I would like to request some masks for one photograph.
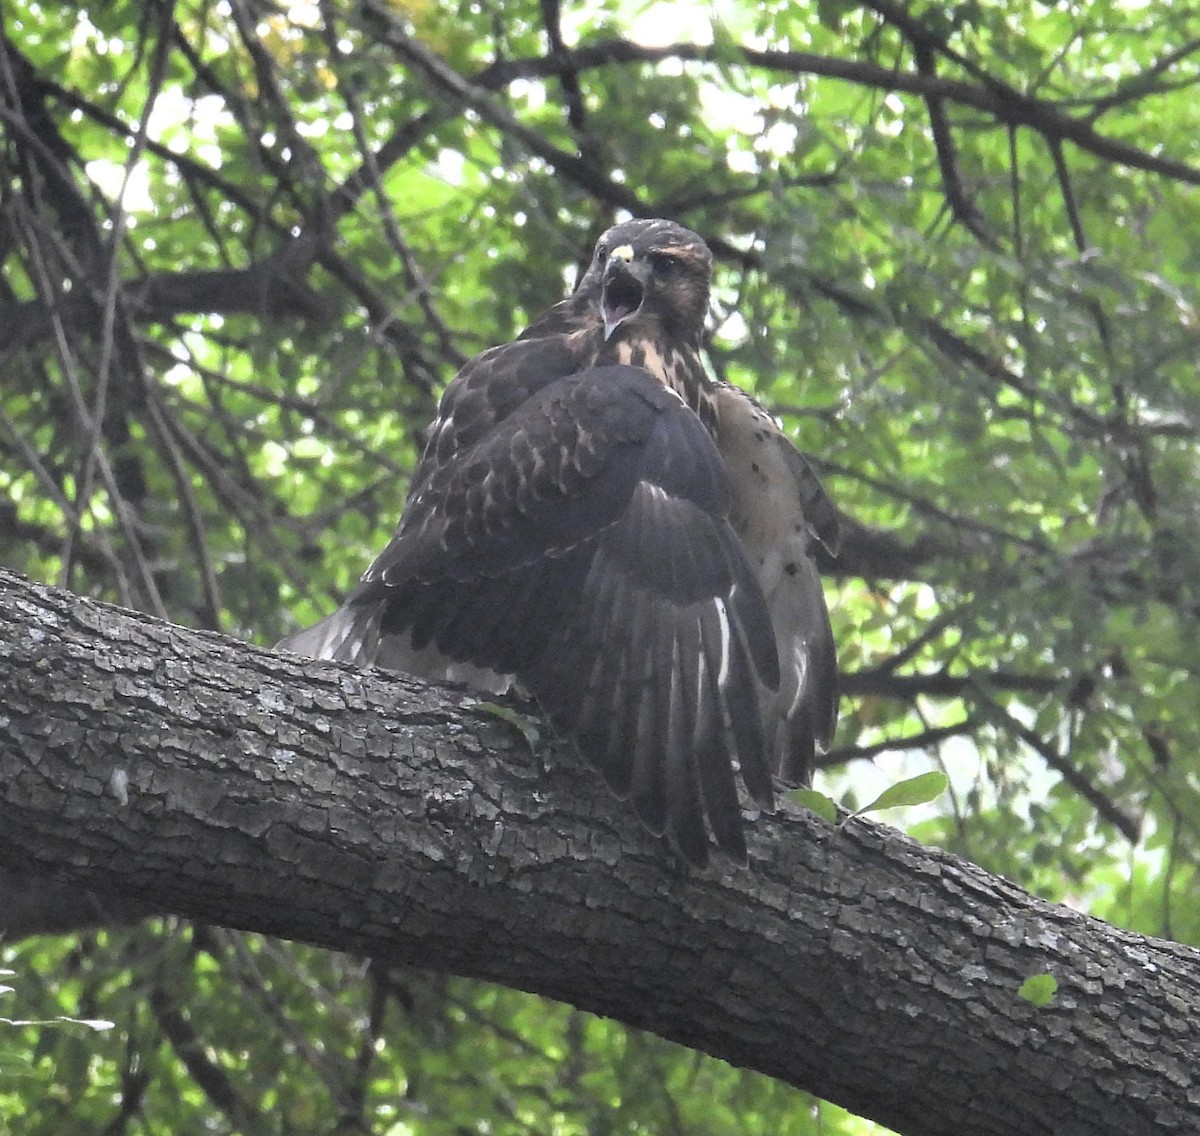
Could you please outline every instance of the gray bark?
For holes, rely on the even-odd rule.
[[[790,805],[750,825],[751,866],[685,871],[564,745],[540,745],[536,756],[513,725],[476,706],[473,695],[335,664],[310,662],[174,626],[23,581],[0,570],[0,864],[8,873],[50,875],[100,898],[496,981],[558,998],[783,1079],[913,1136],[1100,1136],[1200,1131],[1200,951],[1130,933],[1035,898],[1000,878],[876,823],[853,821],[840,832]],[[1025,977],[1047,972],[1060,983],[1054,1003],[1037,1009],[1016,994]]]

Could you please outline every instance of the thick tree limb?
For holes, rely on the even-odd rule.
[[[168,320],[185,314],[252,314],[267,320],[293,316],[318,322],[329,317],[331,308],[304,283],[302,272],[276,259],[243,269],[199,270],[159,274],[125,286],[123,301],[133,322]],[[93,324],[96,312],[89,296],[60,298],[53,309],[39,300],[20,301],[0,307],[0,324],[13,329],[4,346],[6,352],[22,349],[49,337],[56,317],[75,330],[83,330]]]
[[[472,695],[273,653],[139,616],[0,574],[0,861],[8,871],[57,872],[73,883],[200,919],[493,980],[559,998],[792,1082],[914,1136],[1194,1132],[1200,1117],[1200,951],[1123,932],[1033,897],[959,859],[916,844],[884,826],[855,821],[841,833],[790,807],[751,826],[752,868],[684,872],[564,747],[553,747],[544,771],[513,727],[476,707]],[[1046,971],[1059,981],[1055,1002],[1037,1009],[1016,994],[1024,978]]]

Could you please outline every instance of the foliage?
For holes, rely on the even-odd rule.
[[[35,0],[0,17],[0,329],[0,558],[26,573],[188,623],[266,642],[327,611],[389,534],[438,391],[460,363],[559,297],[604,225],[628,212],[674,216],[710,239],[718,264],[710,363],[781,413],[853,522],[843,556],[825,564],[848,691],[825,781],[852,805],[933,763],[950,777],[950,794],[922,808],[916,832],[1044,894],[1142,931],[1200,942],[1194,899],[1200,830],[1197,699],[1197,493],[1200,153],[1196,18],[1186,6],[1071,5],[730,2],[719,11],[679,2],[435,4],[422,0],[56,4]],[[413,1132],[867,1132],[865,1122],[656,1040],[512,993],[170,922],[7,948],[22,1018],[114,1018],[112,1033],[0,1025],[0,1115],[23,1117],[24,1131]]]
[[[1040,974],[1031,976],[1023,982],[1017,992],[1019,997],[1036,1006],[1046,1006],[1053,1001],[1057,991],[1057,981],[1051,974]]]

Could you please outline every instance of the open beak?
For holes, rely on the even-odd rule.
[[[613,250],[606,266],[602,284],[601,305],[605,340],[609,339],[620,324],[638,312],[643,301],[645,292],[641,276],[633,262],[633,250],[627,245]]]

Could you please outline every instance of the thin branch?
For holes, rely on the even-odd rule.
[[[951,726],[929,728],[919,733],[889,738],[873,744],[836,747],[818,758],[819,768],[829,768],[852,760],[871,759],[881,754],[917,750],[929,750],[949,739],[973,734],[979,723],[975,718],[969,717]]]
[[[526,126],[509,111],[489,97],[488,84],[481,84],[459,73],[442,58],[405,32],[390,10],[378,0],[366,0],[366,7],[384,23],[387,43],[398,55],[435,85],[453,104],[469,108],[584,189],[611,205],[628,210],[636,215],[646,215],[648,207],[631,189],[611,179],[580,157],[556,147],[538,132]]]
[[[1126,80],[1120,82],[1111,94],[1092,101],[1086,119],[1091,124],[1110,110],[1139,100],[1146,97],[1186,88],[1197,83],[1196,77],[1178,84],[1158,83],[1159,78],[1176,65],[1200,50],[1200,37],[1196,37],[1174,50],[1168,52],[1142,71]]]
[[[363,161],[360,172],[366,174],[366,181],[375,196],[385,235],[397,255],[410,286],[410,294],[418,303],[427,327],[434,330],[442,356],[457,368],[465,364],[470,357],[459,348],[449,327],[436,309],[429,283],[410,247],[403,236],[390,199],[383,189],[381,169],[366,137],[363,108],[351,84],[342,84],[338,90],[350,113],[351,129]],[[329,11],[324,11],[323,29],[327,47],[332,56],[337,51],[336,36]]]
[[[55,311],[55,293],[39,239],[42,235],[32,227],[37,221],[21,218],[22,228],[28,230],[28,243],[30,275],[35,290],[50,313],[54,344],[71,410],[80,433],[88,437],[92,434],[93,426],[88,406],[79,379],[79,366],[65,327]],[[95,453],[96,466],[128,548],[129,555],[136,566],[146,603],[154,614],[166,619],[166,609],[140,539],[136,514],[122,493],[106,450],[102,447]],[[80,497],[73,515],[81,518],[89,503]],[[64,555],[62,576],[64,584],[69,561]]]
[[[1089,247],[1065,158],[1061,141],[1049,140],[1049,146],[1056,175],[1068,217],[1077,252],[1083,257]]]
[[[584,160],[595,168],[600,168],[595,140],[587,130],[586,109],[577,71],[570,65],[568,51],[562,36],[561,19],[561,0],[540,0],[541,12],[551,57],[561,58],[564,64],[558,73],[558,81],[563,94],[567,121]]]
[[[19,454],[26,468],[33,473],[42,492],[68,524],[78,524],[78,515],[75,508],[62,492],[59,482],[49,471],[35,449],[29,445],[24,433],[0,405],[0,425],[8,434],[15,452]],[[133,591],[127,575],[104,526],[94,526],[92,531],[97,551],[105,567],[112,572],[122,604],[130,607],[134,606]],[[56,546],[61,540],[61,532],[55,531],[52,536]],[[52,535],[47,531],[47,540]]]
[[[1062,776],[1072,789],[1089,802],[1099,815],[1114,827],[1131,843],[1136,843],[1141,836],[1141,823],[1122,810],[1069,760],[1068,756],[1061,753],[1033,730],[1007,712],[1002,706],[989,699],[983,699],[983,703],[992,715],[1007,729],[1042,757],[1047,764]]]
[[[1051,694],[1063,689],[1065,678],[1060,675],[1019,674],[1005,671],[982,671],[959,677],[942,671],[930,674],[897,675],[878,669],[848,673],[842,676],[841,687],[844,693],[854,696],[865,695],[891,698],[910,702],[919,697],[959,698],[985,690],[1029,694]]]
[[[157,986],[150,991],[149,1004],[155,1021],[177,1057],[217,1111],[227,1119],[233,1129],[255,1136],[267,1133],[270,1127],[242,1095],[228,1073],[207,1056],[203,1042],[188,1019],[162,986]]]
[[[156,397],[147,399],[147,418],[154,436],[159,454],[164,457],[179,498],[195,564],[199,573],[203,597],[202,614],[205,628],[212,630],[222,630],[222,603],[203,517],[192,481],[161,405]]]
[[[925,99],[935,151],[946,200],[953,217],[989,249],[999,250],[997,239],[988,231],[984,218],[966,191],[957,148],[946,110],[945,100],[940,95],[930,94]],[[918,73],[931,78],[936,77],[936,57],[930,47],[923,43],[915,43],[914,52]]]
[[[119,364],[126,373],[120,377],[123,388],[145,384],[145,371],[131,323],[123,309],[120,276],[121,263],[120,252],[129,218],[123,203],[130,179],[143,154],[148,135],[149,119],[165,78],[170,42],[171,7],[162,8],[161,27],[151,56],[146,95],[125,163],[120,190],[113,208],[112,232],[105,255],[103,287],[99,298],[101,315],[100,352],[90,410],[91,424],[82,446],[83,461],[76,480],[76,499],[82,505],[90,496],[108,417],[108,399],[114,366]],[[70,571],[73,547],[79,536],[78,525],[68,529],[62,556],[64,574]]]
[[[745,64],[794,76],[804,74],[843,80],[867,88],[911,94],[924,98],[935,97],[983,111],[1002,124],[1027,127],[1045,136],[1069,142],[1105,160],[1200,186],[1200,169],[1098,134],[1087,119],[1069,116],[1051,102],[1028,96],[989,77],[978,84],[893,70],[872,63],[834,58],[807,52],[762,50],[687,44],[649,47],[622,40],[599,41],[571,50],[563,60],[544,57],[498,61],[482,71],[471,81],[476,87],[493,88],[517,78],[537,78],[557,74],[565,62],[578,71],[615,64],[654,63],[672,60],[727,64],[732,54]]]

